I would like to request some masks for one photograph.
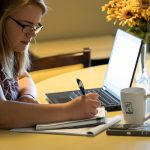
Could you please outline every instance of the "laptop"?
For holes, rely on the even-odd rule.
[[[141,49],[142,41],[143,40],[130,34],[120,29],[118,29],[116,33],[112,50],[108,65],[107,70],[103,84],[103,87],[91,89],[86,89],[85,92],[87,93],[91,92],[98,93],[101,104],[103,106],[109,111],[119,110],[121,109],[120,98],[120,93],[121,89],[131,87],[135,72],[137,64]],[[47,93],[45,94],[48,102],[51,103],[63,103],[71,100],[76,97],[81,95],[81,93],[78,89],[74,91],[70,91],[51,93]]]

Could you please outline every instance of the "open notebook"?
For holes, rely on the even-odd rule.
[[[31,128],[24,128],[12,129],[9,131],[15,132],[30,133],[35,133],[50,134],[55,134],[70,135],[75,135],[90,136],[94,136],[98,134],[114,124],[118,122],[122,119],[122,116],[118,116],[120,115],[113,117],[112,118],[108,118],[105,124],[100,125],[92,127],[77,128],[67,129],[60,129],[44,130],[36,130],[35,127]]]
[[[126,88],[131,86],[132,84],[133,79],[137,64],[140,53],[142,43],[142,39],[139,38],[119,29],[118,28],[115,38],[113,46],[112,51],[104,81],[103,86],[103,87],[92,89],[88,89],[87,88],[86,93],[90,92],[94,92],[98,93],[102,104],[100,105],[105,106],[105,107],[108,111],[121,109],[120,102],[120,93],[121,89]],[[79,90],[75,90],[77,91],[69,91],[54,93],[46,93],[46,96],[49,103],[63,103],[73,99],[81,94]]]

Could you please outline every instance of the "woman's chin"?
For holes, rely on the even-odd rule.
[[[24,45],[24,46],[16,48],[16,49],[13,51],[22,53],[25,52],[27,49],[28,51],[29,45]]]

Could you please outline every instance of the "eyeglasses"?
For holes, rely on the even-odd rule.
[[[10,15],[9,18],[13,20],[15,22],[20,26],[22,27],[22,32],[28,34],[34,31],[35,34],[38,34],[43,27],[39,22],[36,26],[35,24],[35,26],[25,25],[21,23],[12,17]]]

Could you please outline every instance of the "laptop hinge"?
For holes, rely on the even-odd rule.
[[[101,88],[104,90],[106,90],[106,87],[104,86]]]

